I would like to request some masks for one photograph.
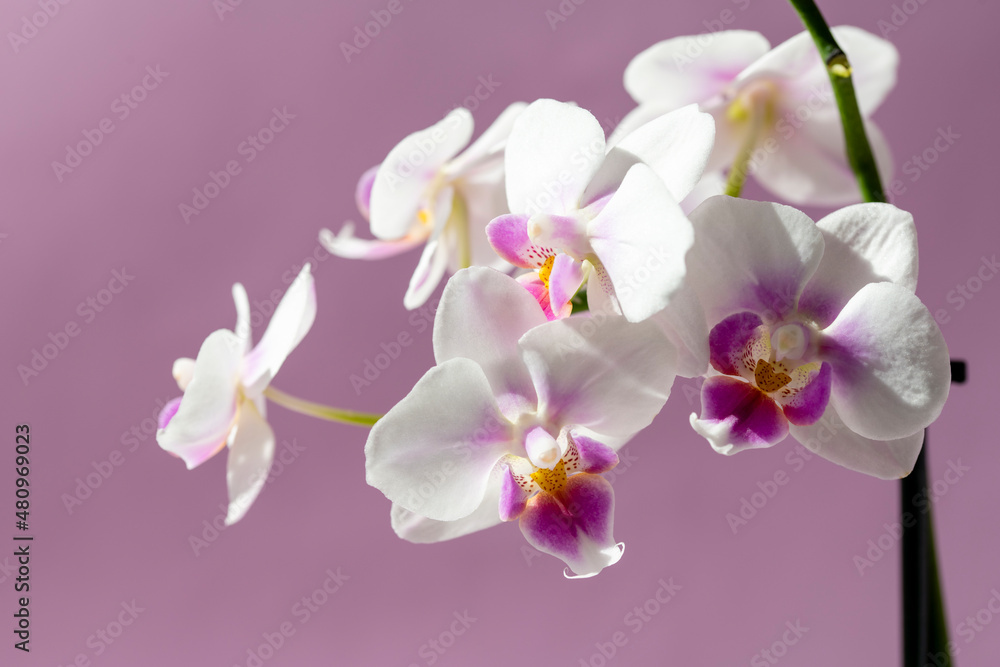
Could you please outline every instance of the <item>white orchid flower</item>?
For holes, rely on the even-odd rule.
[[[456,108],[435,125],[409,135],[393,148],[381,164],[364,173],[355,191],[358,208],[369,221],[374,240],[358,239],[350,222],[337,235],[323,229],[319,238],[328,251],[337,256],[354,259],[380,259],[396,255],[421,245],[425,247],[404,298],[406,309],[416,309],[426,302],[446,272],[473,265],[507,267],[493,252],[484,234],[486,223],[507,211],[504,190],[503,151],[513,122],[526,106],[520,102],[509,106],[479,138],[460,153],[473,135],[473,117],[464,107]]]
[[[885,479],[907,476],[921,449],[924,429],[939,416],[950,389],[950,365],[947,347],[934,317],[914,293],[917,279],[917,244],[913,216],[889,204],[867,203],[842,208],[816,223],[795,208],[720,196],[709,199],[691,214],[697,238],[689,260],[689,278],[702,303],[709,325],[710,362],[714,372],[702,385],[702,415],[691,414],[691,425],[724,455],[774,445],[789,435],[824,458],[854,470]]]
[[[652,322],[633,325],[620,316],[578,317],[548,322],[537,301],[512,278],[489,268],[477,267],[458,272],[446,286],[435,323],[433,342],[437,365],[425,374],[409,394],[372,428],[366,447],[367,481],[393,501],[392,524],[398,535],[413,542],[434,542],[454,538],[516,518],[528,543],[563,560],[576,576],[592,576],[621,559],[622,547],[612,538],[614,497],[610,484],[599,475],[619,462],[615,450],[652,421],[667,399],[674,377],[675,350]]]
[[[227,480],[229,502],[226,524],[231,525],[243,517],[264,486],[275,452],[275,436],[265,417],[264,392],[286,359],[308,332],[316,316],[316,299],[314,283],[308,263],[290,286],[277,307],[260,342],[251,349],[250,330],[250,306],[246,290],[237,282],[232,290],[237,312],[235,331],[222,329],[211,333],[202,344],[196,359],[180,358],[174,363],[173,374],[183,395],[169,402],[160,413],[157,441],[161,448],[183,459],[188,469],[193,469],[228,445]]]
[[[806,31],[773,48],[763,34],[735,29],[704,35],[679,37],[660,42],[636,56],[625,70],[624,87],[639,105],[621,123],[612,137],[613,142],[663,114],[692,103],[715,116],[717,132],[716,143],[706,173],[711,175],[742,161],[746,164],[740,178],[749,170],[761,185],[783,199],[798,205],[840,206],[859,201],[859,189],[846,157],[843,132],[829,76],[810,35]],[[899,59],[897,50],[890,42],[852,25],[833,28],[833,35],[850,60],[853,81],[862,116],[867,120],[894,87]],[[879,128],[868,119],[865,128],[885,181],[892,175],[892,160],[888,146]]]
[[[685,272],[684,256],[693,241],[692,227],[678,204],[698,182],[711,150],[714,133],[712,119],[692,106],[670,113],[638,129],[608,151],[602,126],[592,114],[574,105],[544,99],[533,102],[516,121],[505,153],[507,198],[511,213],[491,221],[486,232],[496,252],[515,266],[539,270],[538,279],[548,294],[547,309],[550,318],[565,316],[567,304],[586,279],[590,307],[620,312],[630,321],[639,322],[662,310],[682,285]],[[538,295],[538,283],[525,285]]]

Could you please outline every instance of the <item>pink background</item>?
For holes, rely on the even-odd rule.
[[[490,76],[500,86],[473,111],[480,131],[510,102],[543,96],[577,101],[610,125],[631,107],[620,80],[629,58],[661,38],[700,32],[720,17],[779,42],[801,30],[786,4],[758,0],[667,2],[590,0],[552,30],[544,13],[559,2],[403,1],[403,10],[348,64],[338,46],[389,2],[245,1],[220,19],[210,0],[79,0],[66,5],[24,44],[0,44],[0,308],[4,322],[0,379],[5,435],[0,435],[0,543],[13,544],[13,426],[28,422],[32,435],[31,656],[12,649],[13,575],[0,568],[0,664],[69,665],[80,655],[99,666],[248,665],[248,654],[287,621],[295,630],[265,665],[604,665],[596,644],[626,638],[608,664],[751,665],[796,622],[808,629],[780,659],[789,665],[899,664],[899,547],[883,525],[896,519],[898,487],[815,460],[796,467],[791,443],[729,459],[717,455],[686,426],[695,404],[679,384],[662,416],[626,450],[634,461],[617,480],[616,537],[629,545],[622,562],[591,581],[565,581],[555,558],[533,558],[514,524],[445,544],[418,547],[397,539],[388,525],[388,501],[363,481],[365,430],[305,419],[274,406],[269,414],[278,437],[303,449],[263,493],[245,520],[215,537],[196,556],[189,540],[218,518],[225,495],[223,456],[191,472],[156,446],[148,419],[177,390],[169,374],[174,357],[193,355],[209,331],[234,325],[230,285],[242,280],[255,303],[265,301],[316,248],[318,230],[358,219],[352,199],[355,180],[405,135],[434,122]],[[985,608],[1000,584],[996,481],[1000,459],[995,426],[999,280],[986,281],[970,301],[952,292],[1000,249],[994,205],[997,142],[994,29],[1000,15],[995,2],[908,2],[890,38],[903,53],[899,84],[877,116],[897,155],[897,175],[907,190],[895,203],[914,212],[921,235],[922,267],[919,295],[941,315],[953,356],[970,360],[971,382],[958,388],[932,432],[931,475],[941,493],[934,503],[952,632],[962,665],[990,665],[1000,652],[1000,618],[974,632],[963,620]],[[402,293],[418,257],[414,253],[377,264],[328,259],[315,266],[320,310],[314,328],[280,373],[277,386],[296,394],[350,408],[383,412],[401,398],[432,362],[428,319],[402,310]],[[894,16],[891,2],[826,1],[830,20],[874,30]],[[233,158],[243,171],[188,225],[177,208]],[[348,380],[402,331],[416,340],[358,396]],[[51,165],[107,116],[115,129],[59,183]],[[779,470],[789,480],[735,536],[725,519]],[[80,330],[37,377],[23,383],[16,369],[71,322]],[[250,164],[237,150],[241,141],[267,124],[276,106],[296,116]],[[950,127],[960,137],[917,181],[901,167]],[[350,577],[304,624],[292,606],[322,586],[328,568]],[[142,82],[148,65],[169,74],[124,120],[112,101]],[[120,464],[83,503],[67,508],[64,498],[113,455]],[[40,8],[36,0],[6,0],[0,9],[0,29],[6,36]],[[133,600],[143,611],[109,646],[96,636]],[[135,278],[98,313],[86,308],[122,267]],[[861,576],[855,564],[880,537],[888,552]],[[652,601],[663,578],[683,587],[663,608]],[[455,612],[477,619],[459,636],[449,635]],[[969,468],[953,485],[943,480],[950,461]],[[634,607],[657,611],[639,622]],[[0,567],[13,561],[3,546]]]

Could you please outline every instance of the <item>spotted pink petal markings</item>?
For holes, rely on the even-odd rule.
[[[888,204],[859,204],[839,210],[816,223],[792,207],[720,196],[710,198],[691,214],[697,240],[690,256],[689,277],[710,326],[709,355],[712,371],[702,387],[702,413],[691,415],[691,426],[724,455],[774,445],[789,435],[822,456],[849,468],[884,479],[908,475],[920,450],[923,430],[941,413],[950,386],[950,362],[945,340],[931,314],[913,293],[916,285],[916,239],[912,216]]]
[[[713,368],[723,375],[709,377],[702,388],[703,410],[700,418],[691,420],[692,426],[722,453],[730,454],[745,448],[769,447],[788,436],[789,424],[811,425],[823,416],[829,400],[832,376],[830,363],[816,361],[800,363],[807,344],[802,341],[805,329],[799,325],[787,325],[773,334],[756,314],[745,312],[733,315],[716,325],[710,333],[710,355]],[[772,337],[780,340],[774,347],[771,343]]]
[[[618,561],[623,550],[613,538],[613,491],[600,475],[617,465],[616,449],[649,423],[665,403],[673,381],[676,352],[655,323],[631,324],[621,317],[606,317],[598,326],[589,318],[549,319],[537,300],[517,281],[489,268],[472,268],[458,272],[446,285],[435,323],[434,344],[436,363],[405,398],[373,427],[366,446],[367,480],[393,501],[392,523],[399,536],[419,543],[449,539],[507,521],[518,520],[525,538],[538,549],[562,559],[568,568],[567,576],[592,576]]]
[[[617,562],[623,554],[624,545],[613,540],[614,493],[609,483],[598,474],[614,469],[619,458],[613,449],[595,440],[565,431],[560,437],[567,441],[566,451],[550,465],[536,466],[529,450],[529,460],[511,455],[503,462],[499,514],[502,521],[518,520],[522,533],[530,544],[541,551],[560,558],[569,565],[574,577],[589,576]]]
[[[554,257],[558,252],[555,248],[537,244],[532,241],[528,234],[528,216],[516,214],[506,214],[493,219],[486,227],[487,238],[498,255],[514,266],[527,269],[537,269],[543,266],[550,257]]]

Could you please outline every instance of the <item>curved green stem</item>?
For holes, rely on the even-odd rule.
[[[335,408],[301,399],[286,393],[272,386],[268,386],[263,392],[264,396],[275,403],[292,411],[309,416],[330,421],[370,427],[380,419],[383,415],[345,410]]]
[[[864,200],[870,202],[887,202],[875,160],[865,129],[864,121],[859,109],[853,84],[851,66],[846,55],[837,43],[828,25],[813,0],[789,0],[813,38],[827,69],[839,110],[844,131],[848,161],[856,177]]]

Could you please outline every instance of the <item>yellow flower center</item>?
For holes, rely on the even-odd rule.
[[[762,359],[758,359],[754,372],[756,384],[758,388],[767,393],[771,393],[779,390],[790,383],[793,378],[789,375],[780,371],[776,372],[772,364]]]
[[[567,481],[567,475],[564,463],[561,459],[553,469],[540,468],[530,475],[533,481],[544,491],[551,494],[556,494],[562,490],[565,486]]]
[[[547,290],[549,287],[549,281],[555,258],[555,255],[550,255],[538,270],[538,274],[540,278]]]

